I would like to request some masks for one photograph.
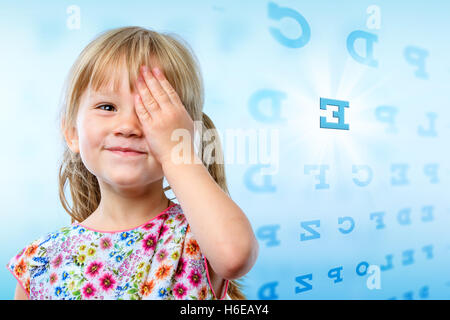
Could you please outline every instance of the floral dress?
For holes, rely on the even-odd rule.
[[[147,222],[133,229],[113,232],[97,231],[75,222],[34,241],[23,249],[7,263],[7,267],[26,291],[29,299],[115,299],[119,300],[156,299],[172,300],[177,299],[219,299],[211,286],[208,270],[207,261],[194,238],[180,205],[175,203]],[[230,299],[227,293],[229,280],[225,280],[224,292],[220,295],[220,299]]]

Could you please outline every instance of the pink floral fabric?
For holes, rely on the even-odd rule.
[[[133,229],[114,232],[104,232],[93,230],[76,223],[71,224],[34,241],[27,246],[8,262],[7,266],[28,294],[29,299],[115,299],[119,300],[156,299],[229,299],[227,292],[229,280],[226,280],[223,296],[217,297],[211,286],[207,266],[207,261],[194,238],[186,219],[179,204],[173,204],[154,218],[142,225]]]

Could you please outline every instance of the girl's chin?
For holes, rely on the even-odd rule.
[[[107,182],[111,185],[122,188],[129,188],[144,187],[149,185],[149,182],[158,180],[163,177],[161,173],[161,177],[157,177],[153,175],[144,174],[143,172],[137,173],[132,173],[130,171],[121,173],[116,172],[108,177]]]
[[[124,192],[130,195],[134,195],[145,191],[148,187],[148,183],[145,184],[141,181],[135,181],[113,180],[107,183],[110,185],[110,188],[120,193]]]

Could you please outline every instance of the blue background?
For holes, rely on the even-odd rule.
[[[43,234],[70,223],[69,215],[63,210],[58,197],[57,172],[62,150],[59,139],[57,115],[64,78],[80,51],[101,31],[121,26],[135,25],[179,34],[191,45],[200,62],[205,83],[205,110],[220,131],[229,128],[279,130],[278,172],[264,176],[258,163],[229,163],[226,167],[231,196],[249,217],[260,244],[260,254],[254,268],[243,278],[248,299],[446,299],[450,297],[449,175],[450,99],[449,19],[450,1],[419,1],[190,1],[157,1],[18,1],[1,3],[0,36],[2,43],[0,54],[0,96],[2,100],[0,123],[2,142],[0,199],[1,205],[0,260],[4,264],[28,243]],[[347,47],[347,38],[355,29],[375,38],[372,53],[376,67],[356,61]],[[324,115],[332,123],[334,107],[320,110],[320,98],[349,101],[344,116],[350,130],[320,128],[318,119]],[[16,281],[4,266],[0,271],[0,299],[13,298]],[[380,289],[368,289],[366,268],[370,265],[381,266]],[[80,29],[70,29],[67,23],[72,14],[66,11],[71,4],[80,8]],[[403,54],[408,46],[428,54],[417,64]],[[381,24],[378,29],[367,23],[373,16],[365,10],[372,5],[378,6]],[[288,18],[274,19],[272,15],[278,12],[300,14],[303,20]],[[364,57],[365,45],[361,39],[354,42],[354,51]],[[301,47],[289,46],[285,38],[304,41]],[[308,172],[308,166],[327,166],[318,179],[318,169]],[[353,167],[361,165],[368,169],[353,172]],[[426,71],[426,77],[415,74],[418,69]],[[277,30],[282,35],[277,38],[271,30]]]

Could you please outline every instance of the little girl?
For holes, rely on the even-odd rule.
[[[64,152],[59,172],[59,195],[64,208],[72,218],[72,224],[42,236],[28,245],[9,261],[7,267],[18,280],[15,299],[245,299],[236,280],[246,274],[255,263],[258,253],[258,244],[248,220],[239,207],[231,200],[227,189],[220,141],[215,134],[214,160],[211,154],[202,154],[207,145],[203,140],[194,152],[194,121],[201,121],[204,129],[216,130],[209,116],[203,113],[203,85],[197,61],[189,46],[175,35],[164,34],[138,27],[122,27],[102,33],[83,50],[72,67],[66,82],[63,106],[61,113],[61,129]],[[171,135],[178,130],[189,133],[189,142],[183,145],[182,154],[190,161],[174,162],[177,146]],[[179,203],[172,202],[164,194],[169,188],[173,191]],[[68,181],[73,207],[69,205],[64,190]],[[164,176],[170,185],[163,189]]]

